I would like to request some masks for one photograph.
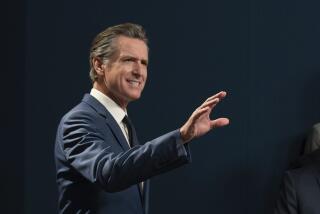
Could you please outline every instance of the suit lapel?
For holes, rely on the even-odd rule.
[[[121,130],[121,129],[115,120],[106,108],[97,100],[92,96],[86,93],[82,101],[86,103],[96,110],[98,114],[99,114],[105,118],[107,124],[117,139],[117,141],[120,145],[124,151],[126,151],[130,149],[126,139],[125,138]],[[132,136],[133,144],[134,146],[139,145],[136,132],[134,126],[132,126]],[[142,204],[144,204],[144,195],[141,190],[139,184],[135,185],[137,186]],[[147,189],[148,187],[148,183],[146,187]]]
[[[106,122],[110,128],[120,144],[124,151],[130,149],[126,139],[125,138],[121,129],[115,120],[108,111],[107,113],[108,115],[106,119]]]
[[[125,152],[127,150],[129,149],[129,146],[121,130],[121,129],[115,120],[105,107],[97,100],[92,96],[86,93],[82,101],[88,104],[97,111],[97,113],[104,117],[106,120],[106,122],[110,129],[113,133],[117,140],[117,141]]]

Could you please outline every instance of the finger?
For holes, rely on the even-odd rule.
[[[220,91],[220,92],[206,99],[208,100],[205,101],[207,101],[217,98],[222,99],[228,94],[224,91]]]
[[[204,107],[206,108],[198,109],[194,112],[192,118],[194,119],[192,120],[197,120],[199,118],[203,115],[209,112],[210,111],[210,107]]]
[[[215,99],[210,100],[203,103],[198,109],[200,109],[210,106],[211,108],[215,105],[220,101],[219,98],[215,98]]]
[[[210,121],[210,124],[212,129],[215,128],[222,127],[228,125],[230,122],[228,118],[220,118]]]

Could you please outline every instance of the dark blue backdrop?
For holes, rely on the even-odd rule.
[[[177,170],[152,179],[151,200],[151,214],[179,213],[270,214],[277,196],[282,173],[299,154],[306,131],[313,124],[320,121],[320,59],[320,24],[319,1],[266,0],[186,1],[98,1],[65,1],[15,0],[8,2],[4,20],[7,34],[1,35],[3,45],[7,47],[7,52],[3,51],[2,94],[1,108],[4,120],[2,124],[1,181],[2,197],[5,213],[56,213],[57,199],[53,155],[53,149],[56,127],[61,116],[81,99],[91,88],[88,72],[88,52],[92,38],[107,26],[124,22],[134,22],[145,26],[150,39],[150,57],[149,78],[142,99],[129,106],[129,112],[135,123],[138,133],[147,133],[138,137],[142,142],[179,127],[199,104],[208,96],[222,89],[229,93],[228,97],[214,112],[214,116],[228,116],[231,120],[230,126],[213,132],[191,144],[193,163]]]

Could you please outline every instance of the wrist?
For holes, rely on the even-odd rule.
[[[187,133],[187,131],[186,131],[184,126],[179,129],[181,140],[182,138],[182,143],[184,144],[191,140]]]

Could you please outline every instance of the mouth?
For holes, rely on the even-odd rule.
[[[126,81],[128,82],[130,86],[135,87],[139,87],[141,83],[142,82],[134,79],[130,79]]]

